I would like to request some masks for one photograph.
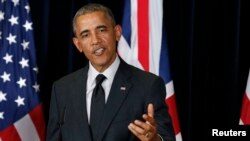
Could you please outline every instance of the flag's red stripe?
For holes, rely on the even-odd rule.
[[[139,61],[142,65],[145,71],[149,71],[149,4],[148,0],[138,0],[138,13],[137,17],[138,21],[137,25],[138,29],[138,59]]]
[[[45,141],[45,125],[42,105],[40,104],[32,110],[29,114],[36,128],[41,141]]]
[[[180,129],[178,116],[177,111],[175,98],[175,94],[173,94],[173,95],[166,99],[165,101],[168,106],[169,109],[169,113],[171,117],[173,124],[175,135],[179,133],[180,133]]]
[[[247,96],[247,93],[244,94],[244,95],[242,107],[241,114],[241,119],[244,125],[250,125],[250,100]]]
[[[9,126],[9,127],[0,132],[0,139],[3,141],[21,141],[20,137],[15,127],[13,126]]]

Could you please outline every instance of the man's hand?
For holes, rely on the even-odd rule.
[[[143,116],[142,116],[145,121],[145,122],[139,120],[135,120],[132,124],[131,122],[128,127],[130,131],[142,141],[161,141],[160,137],[158,136],[157,131],[156,123],[154,117],[154,109],[153,104],[149,104],[147,109],[148,111],[148,113],[147,114],[143,114]]]

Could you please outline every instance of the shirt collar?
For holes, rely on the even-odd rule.
[[[120,63],[120,59],[119,58],[117,54],[116,57],[113,63],[103,72],[101,74],[103,74],[107,79],[103,81],[106,81],[107,80],[112,82],[116,73],[116,72],[118,69]],[[100,71],[99,73],[95,68],[94,68],[90,62],[89,61],[89,66],[88,77],[90,84],[94,84],[95,83],[95,79],[98,74],[100,74]]]

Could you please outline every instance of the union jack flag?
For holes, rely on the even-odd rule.
[[[160,76],[164,79],[166,87],[166,93],[167,93],[165,101],[169,108],[169,112],[172,119],[175,133],[177,141],[181,141],[182,139],[176,106],[175,99],[173,83],[170,73],[168,55],[166,35],[163,28],[163,0],[125,0],[124,12],[122,25],[123,31],[123,35],[120,40],[118,46],[118,53],[126,62],[146,71],[149,71],[155,74]]]
[[[39,98],[39,85],[37,81],[37,77],[38,69],[36,65],[36,59],[33,35],[32,21],[30,15],[30,8],[27,0],[1,0],[0,3],[0,141],[41,141],[45,140],[45,124],[43,114],[42,105]]]
[[[249,71],[247,83],[246,89],[244,95],[242,103],[242,107],[241,111],[240,120],[239,124],[242,125],[250,125],[250,69]]]

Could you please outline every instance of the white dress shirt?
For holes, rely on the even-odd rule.
[[[120,63],[120,60],[118,56],[116,56],[116,58],[114,62],[102,73],[106,78],[102,83],[102,86],[105,92],[105,101],[106,103],[109,95],[113,80]],[[90,121],[90,115],[91,101],[93,90],[94,89],[96,84],[95,79],[98,74],[100,74],[100,72],[99,72],[94,68],[90,62],[89,63],[89,67],[87,81],[86,101],[87,113],[88,117],[88,121]]]

